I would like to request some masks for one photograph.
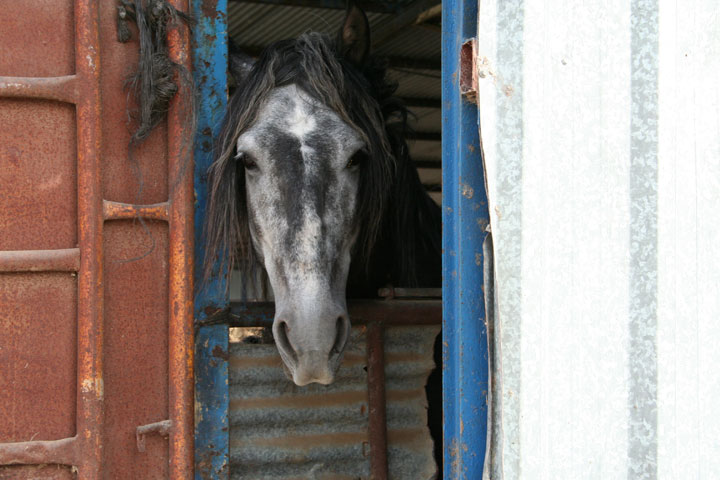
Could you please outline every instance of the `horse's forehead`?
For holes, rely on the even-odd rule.
[[[313,147],[313,143],[321,142],[333,144],[336,150],[341,151],[357,149],[363,145],[360,136],[352,127],[342,120],[338,114],[310,96],[294,84],[273,89],[264,105],[258,113],[258,121],[247,133],[254,144],[267,144],[271,149],[273,144],[272,139],[280,134],[289,135],[297,139],[302,146]]]

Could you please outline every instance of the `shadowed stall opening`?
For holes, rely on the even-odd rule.
[[[382,405],[382,422],[398,422],[391,407],[391,371],[402,358],[389,351],[389,321],[357,314],[357,299],[378,299],[378,290],[386,289],[374,315],[389,317],[405,308],[402,291],[408,287],[430,287],[437,296],[441,281],[441,216],[438,204],[440,119],[438,70],[427,72],[399,59],[374,53],[371,30],[380,25],[380,43],[390,48],[402,31],[389,25],[406,16],[372,13],[368,16],[352,3],[346,11],[291,7],[298,12],[314,11],[302,22],[290,15],[281,21],[270,5],[231,3],[228,20],[231,37],[229,67],[236,84],[215,149],[215,160],[208,172],[209,199],[204,233],[207,244],[204,271],[206,281],[216,268],[231,272],[230,295],[240,315],[232,325],[259,328],[233,341],[229,364],[274,340],[277,350],[263,347],[269,357],[266,373],[254,379],[262,391],[264,375],[286,382],[281,390],[289,407],[309,392],[336,392],[342,390],[348,369],[356,364],[366,382],[368,435],[354,440],[362,453],[364,447],[373,473],[391,466],[391,478],[398,476],[398,453],[390,443],[373,443],[379,431],[375,411]],[[425,445],[416,452],[428,460],[441,459],[442,439],[441,371],[439,361],[438,327],[409,327],[428,323],[420,309],[410,318],[405,314],[402,329],[425,336],[416,361],[424,364],[415,396],[422,414],[410,420],[408,436]],[[237,464],[248,444],[234,442],[231,448],[232,478],[281,478],[286,475],[311,472],[319,478],[336,478],[341,471],[321,460],[330,450],[303,459],[310,471],[289,469],[285,474],[248,474],[248,462],[263,462],[262,455],[273,455],[272,449]],[[319,417],[315,433],[297,436],[300,443],[339,426],[329,417],[324,425]],[[274,308],[261,319],[250,313],[255,302],[274,300]],[[282,425],[273,425],[275,413],[261,411],[267,426],[281,436]],[[404,92],[403,79],[414,80],[426,81],[424,99],[410,80]],[[442,471],[441,460],[436,467],[423,470],[422,478],[433,478]],[[428,25],[437,20],[437,5],[426,6]],[[250,23],[254,10],[266,24],[259,30]],[[431,28],[437,41],[432,45],[439,60],[439,30]],[[361,354],[352,354],[359,342],[368,346]],[[428,61],[420,66],[432,68],[440,62]],[[415,19],[402,25],[417,27]],[[242,29],[234,21],[247,22]]]

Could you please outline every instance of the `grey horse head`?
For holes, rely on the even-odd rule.
[[[353,162],[365,147],[361,136],[334,112],[311,97],[295,84],[273,89],[253,126],[241,134],[236,144],[237,160],[243,163],[250,234],[255,251],[263,263],[273,289],[276,305],[273,333],[279,351],[296,384],[303,385],[312,382],[327,384],[332,382],[350,331],[345,296],[345,290],[352,249],[356,236],[355,206],[359,182],[359,166]]]
[[[321,34],[309,34],[271,46],[251,68],[243,59],[236,60],[239,90],[231,101],[219,142],[221,149],[209,173],[210,198],[206,228],[209,259],[226,256],[230,266],[263,265],[272,287],[276,305],[273,333],[279,353],[293,381],[298,385],[333,383],[350,333],[345,293],[352,255],[371,248],[378,231],[390,181],[392,157],[380,108],[360,74],[368,56],[369,30],[366,14],[352,4],[335,40]]]

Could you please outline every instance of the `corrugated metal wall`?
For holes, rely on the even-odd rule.
[[[262,341],[262,329],[250,328],[232,329],[229,356],[230,400],[230,470],[232,479],[264,479],[271,480],[312,479],[353,480],[370,477],[370,451],[368,425],[369,414],[366,339],[366,326],[353,328],[337,380],[330,386],[315,384],[299,388],[287,380],[276,346],[270,340]],[[410,327],[387,327],[384,338],[387,414],[389,478],[397,480],[429,480],[435,477],[436,468],[432,453],[434,446],[427,426],[427,401],[425,389],[428,376],[435,366],[432,353],[434,341],[439,332],[439,326],[414,326]]]
[[[720,478],[719,438],[720,358],[720,221],[720,22],[718,1],[615,0],[578,2],[509,0],[480,2],[479,21],[480,127],[486,167],[496,264],[495,408],[490,478],[595,479]]]

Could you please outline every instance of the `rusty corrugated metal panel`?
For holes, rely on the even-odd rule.
[[[168,300],[168,227],[164,222],[146,221],[147,232],[137,220],[107,220],[104,226],[105,274],[105,407],[106,429],[104,439],[106,472],[113,478],[120,478],[121,472],[128,478],[168,478],[168,441],[161,436],[147,436],[145,453],[138,452],[135,440],[135,427],[168,418],[167,358]],[[139,48],[136,39],[124,44],[116,41],[116,11],[114,2],[102,2],[100,15],[102,52],[101,60],[102,104],[103,114],[102,177],[103,199],[111,202],[153,204],[167,201],[167,125],[163,122],[136,152],[137,169],[142,173],[144,188],[140,196],[138,179],[128,158],[128,144],[131,132],[126,123],[127,96],[124,89],[125,76],[135,68]]]
[[[115,1],[58,0],[45,2],[12,2],[0,23],[0,43],[13,46],[0,59],[0,111],[5,127],[0,133],[0,158],[9,162],[0,171],[0,229],[0,355],[3,408],[0,415],[0,478],[161,478],[174,471],[174,478],[188,478],[192,470],[192,333],[191,329],[192,225],[191,161],[182,151],[183,140],[191,137],[187,124],[188,107],[171,104],[169,124],[158,129],[136,153],[138,169],[143,172],[144,188],[140,196],[139,182],[128,159],[127,99],[123,83],[137,60],[137,43],[120,44],[116,42]],[[168,457],[168,442],[160,437],[148,437],[145,454],[137,451],[135,427],[169,417],[174,421],[171,431],[172,456]],[[187,67],[187,31],[170,34],[171,56]],[[127,221],[135,211],[170,223]],[[157,205],[131,206],[138,201]]]
[[[368,431],[368,412],[366,327],[354,327],[336,383],[329,386],[313,385],[299,388],[285,377],[275,345],[271,343],[241,343],[239,339],[252,333],[253,329],[232,329],[230,357],[231,476],[240,479],[347,479],[370,478],[370,454]],[[434,366],[432,358],[433,341],[440,330],[438,326],[417,326],[413,327],[387,327],[385,335],[385,368],[386,382],[389,479],[423,480],[433,478],[435,468],[432,452],[432,442],[427,427],[427,404],[424,387],[430,372]]]
[[[17,4],[18,10],[4,20],[13,22],[0,30],[3,44],[14,46],[13,53],[2,58],[0,96],[13,97],[0,103],[7,127],[2,131],[3,156],[12,166],[8,176],[1,179],[4,192],[15,192],[5,196],[0,222],[5,228],[1,248],[17,252],[5,252],[0,258],[4,264],[0,270],[35,272],[60,267],[78,269],[77,279],[75,272],[6,274],[2,276],[2,348],[8,356],[4,366],[15,373],[8,380],[0,448],[0,464],[55,464],[74,465],[81,477],[91,479],[100,477],[103,381],[101,371],[102,351],[101,236],[102,219],[96,210],[100,203],[98,154],[100,137],[97,4],[70,1],[45,4]],[[3,469],[3,477],[30,478],[71,478],[71,469],[24,466]],[[78,246],[80,263],[60,265],[59,256]],[[75,103],[75,108],[70,104],[52,103],[49,99]]]

